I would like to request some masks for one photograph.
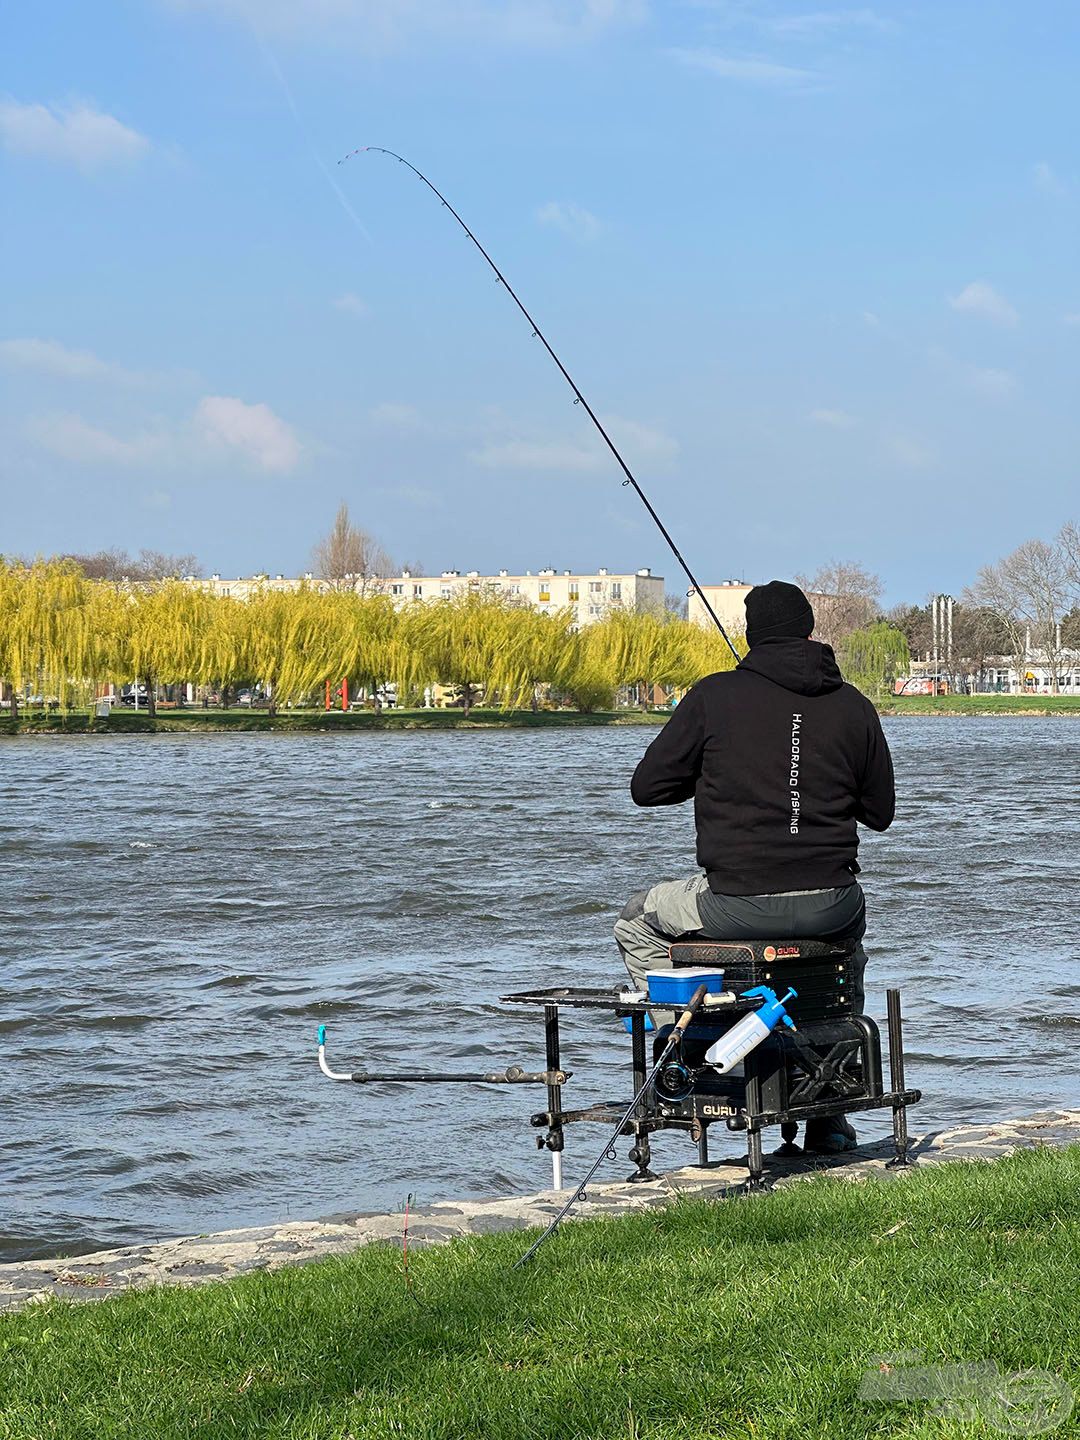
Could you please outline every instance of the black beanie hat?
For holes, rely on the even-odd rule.
[[[773,580],[764,585],[754,586],[745,597],[746,623],[746,637],[750,646],[769,638],[809,638],[815,624],[813,610],[804,592],[797,586],[783,581]]]

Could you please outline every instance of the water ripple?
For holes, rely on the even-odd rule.
[[[22,739],[0,748],[3,984],[0,1035],[9,1059],[0,1190],[0,1258],[18,1258],[353,1209],[392,1209],[410,1192],[428,1199],[542,1186],[549,1172],[526,1121],[541,1091],[461,1085],[448,1092],[329,1085],[314,1065],[314,1028],[331,1023],[333,1059],[343,1068],[542,1066],[544,1041],[538,1017],[497,1006],[499,993],[535,982],[607,985],[619,978],[609,925],[628,894],[693,867],[690,811],[639,812],[625,789],[648,732],[585,729],[526,732]],[[911,1078],[928,1096],[913,1122],[920,1128],[1080,1101],[1074,1054],[1080,1011],[1075,952],[1075,861],[1080,835],[1072,779],[1080,769],[1080,725],[1035,719],[927,721],[899,718],[886,722],[898,769],[899,820],[886,836],[865,836],[862,855],[871,917],[869,1010],[882,1015],[886,985],[904,985]],[[612,1020],[569,1014],[563,1033],[575,1104],[625,1094],[626,1038]],[[594,1128],[571,1132],[566,1173],[580,1177],[601,1137]],[[675,1133],[657,1139],[659,1164],[690,1159],[689,1142]],[[882,1134],[885,1122],[863,1117],[859,1129]]]

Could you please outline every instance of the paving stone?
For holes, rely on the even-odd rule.
[[[0,1265],[0,1309],[13,1309],[57,1297],[84,1302],[151,1285],[195,1284],[353,1253],[364,1245],[389,1245],[400,1253],[403,1247],[404,1213],[360,1211],[334,1214],[319,1220],[290,1220],[278,1225],[171,1239],[79,1256]],[[919,1169],[956,1161],[983,1161],[1043,1145],[1080,1144],[1080,1110],[1049,1110],[1025,1117],[952,1129],[911,1140],[910,1152],[918,1165],[889,1170],[894,1147],[889,1139],[872,1142],[842,1156],[766,1156],[766,1177],[776,1187],[797,1183],[821,1174],[848,1181],[901,1179]],[[586,1199],[570,1211],[569,1220],[636,1212],[668,1205],[680,1195],[697,1195],[719,1203],[741,1196],[746,1177],[746,1156],[725,1155],[704,1166],[690,1164],[638,1185],[624,1179],[589,1185]],[[432,1203],[410,1212],[409,1247],[421,1249],[465,1235],[510,1232],[547,1224],[571,1196],[569,1190],[498,1199]]]
[[[486,1234],[525,1229],[530,1228],[530,1222],[522,1216],[504,1215],[493,1215],[474,1218],[469,1225],[470,1232],[476,1234]]]

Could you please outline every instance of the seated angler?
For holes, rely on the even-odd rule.
[[[831,647],[812,640],[814,613],[802,589],[778,580],[752,589],[745,598],[748,654],[733,671],[709,675],[690,689],[638,765],[630,786],[634,803],[647,807],[695,801],[698,873],[684,880],[660,883],[630,899],[615,926],[615,937],[636,989],[646,989],[646,971],[670,967],[671,940],[690,935],[719,940],[824,938],[860,940],[865,932],[865,901],[859,881],[857,822],[883,832],[895,816],[893,764],[875,707],[856,689],[843,681]],[[804,1148],[826,1154],[855,1148],[855,1131],[842,1115],[808,1122]],[[860,945],[857,953],[859,988],[854,997],[856,1014],[862,1012],[861,974],[867,958]]]

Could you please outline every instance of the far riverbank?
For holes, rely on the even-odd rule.
[[[239,709],[164,709],[154,718],[128,710],[115,710],[106,719],[84,710],[57,712],[27,711],[14,721],[7,713],[0,715],[0,735],[245,732],[332,733],[377,730],[505,729],[659,725],[667,719],[670,711],[626,709],[612,712],[541,711],[474,708],[467,717],[459,709],[392,709],[380,713],[313,710],[285,711],[272,717],[264,710]],[[1003,716],[1080,716],[1080,696],[1014,695],[890,696],[876,706],[882,716],[990,717]]]

